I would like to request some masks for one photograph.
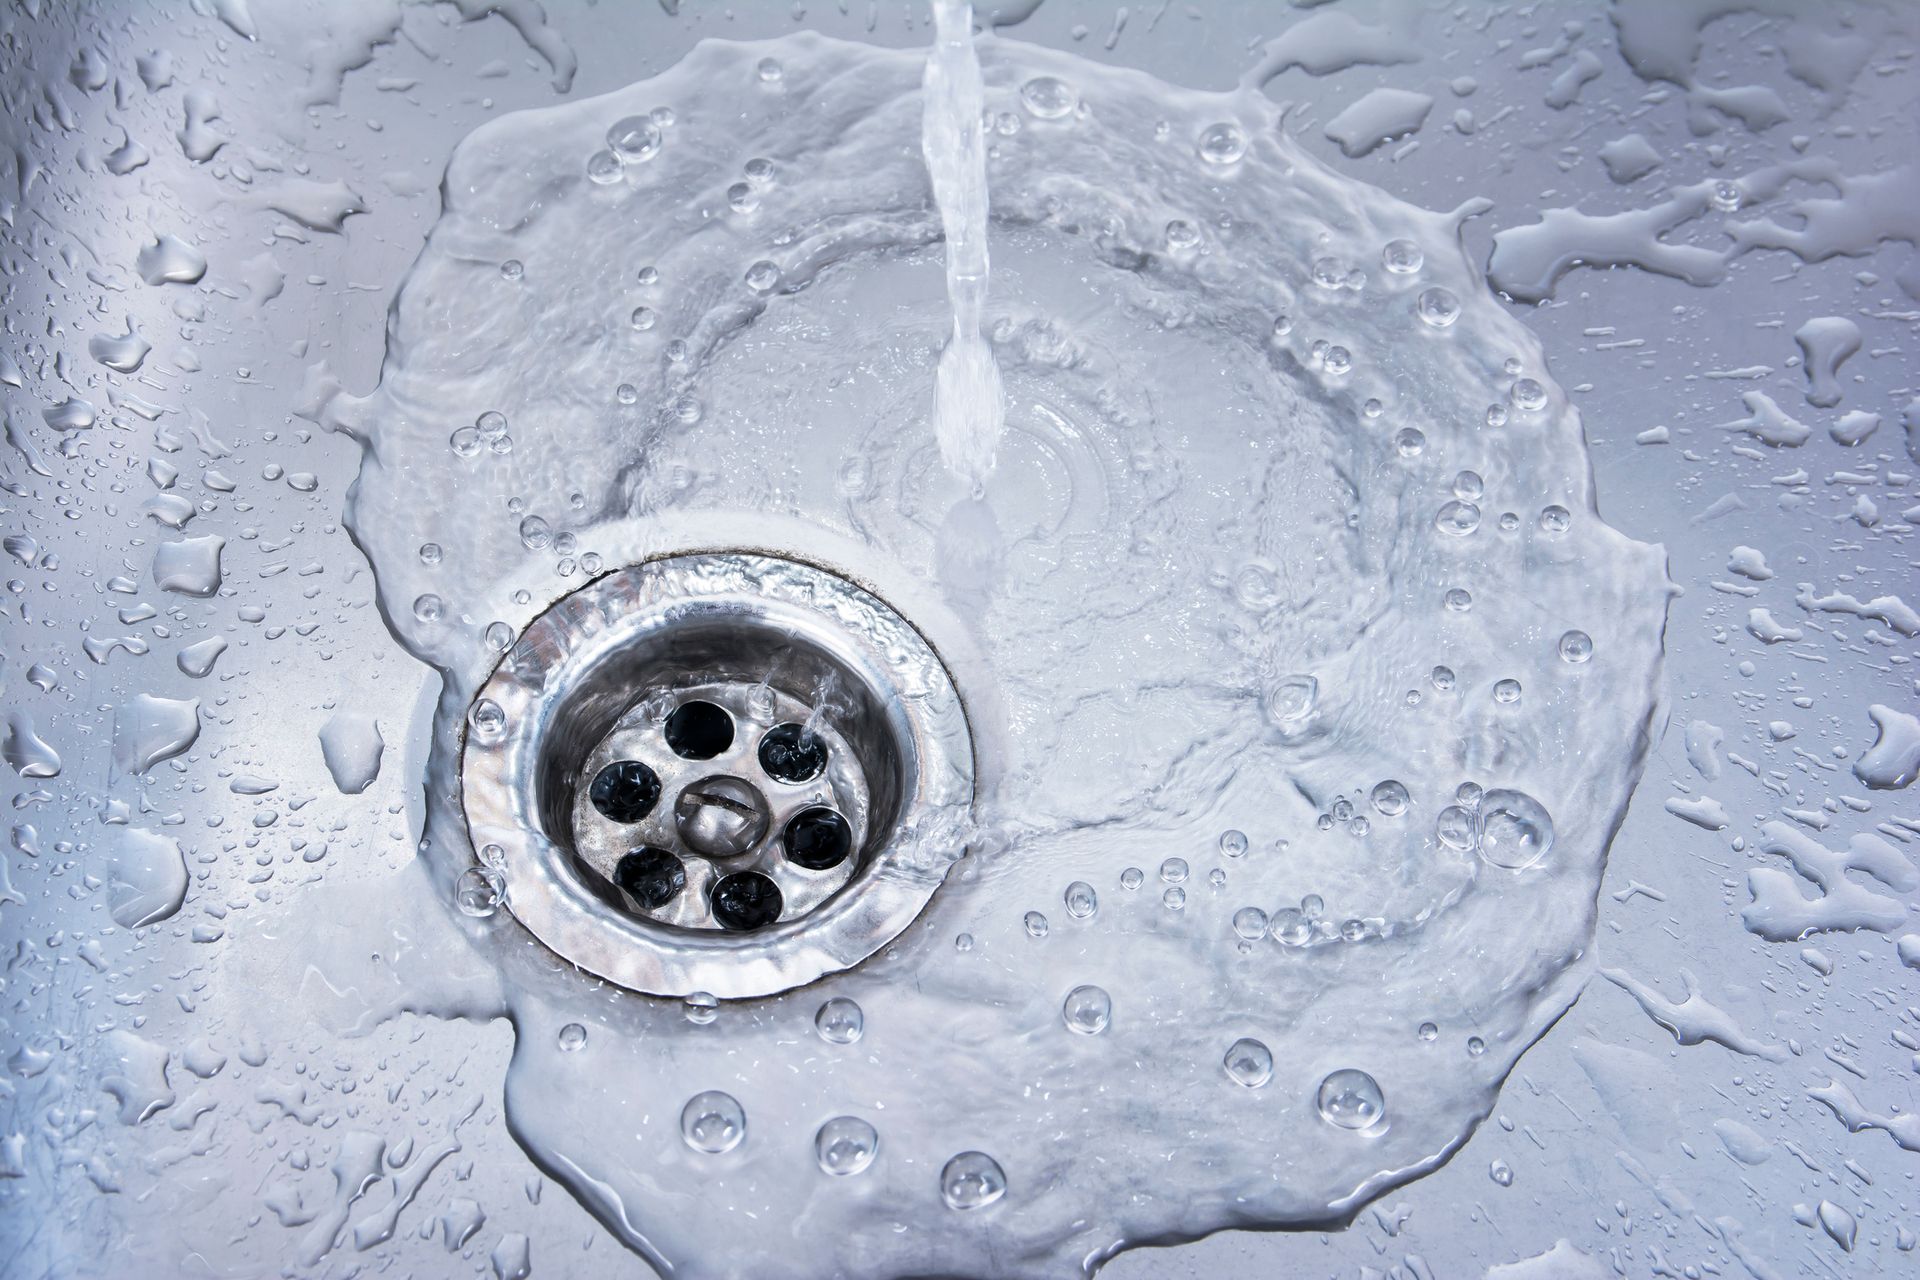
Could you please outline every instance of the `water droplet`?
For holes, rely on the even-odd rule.
[[[1323,356],[1323,366],[1328,373],[1338,376],[1349,372],[1352,367],[1352,357],[1349,349],[1339,345],[1333,345],[1328,347]]]
[[[1550,535],[1564,534],[1570,527],[1571,515],[1568,509],[1555,503],[1543,509],[1539,518],[1539,529]]]
[[[657,322],[657,313],[651,308],[645,306],[635,307],[630,316],[630,326],[637,331],[644,331],[652,329]]]
[[[1432,1042],[1438,1037],[1438,1026],[1429,1020],[1421,1023],[1417,1031],[1418,1038],[1424,1042]]]
[[[958,1154],[948,1161],[941,1172],[941,1189],[943,1199],[949,1208],[956,1210],[975,1210],[989,1206],[1002,1198],[1007,1188],[1006,1176],[1000,1166],[992,1157],[976,1150]]]
[[[1163,904],[1167,909],[1178,911],[1184,908],[1187,897],[1185,889],[1179,886],[1173,886],[1166,889],[1163,894]]]
[[[1388,241],[1382,251],[1382,263],[1388,271],[1395,274],[1410,274],[1418,272],[1424,264],[1424,257],[1420,248],[1414,241],[1401,238]]]
[[[1232,926],[1238,936],[1248,941],[1255,941],[1266,935],[1268,924],[1268,915],[1258,907],[1248,906],[1237,910],[1232,919]]]
[[[841,1116],[826,1121],[816,1133],[815,1150],[817,1163],[822,1172],[835,1176],[850,1176],[859,1174],[871,1166],[877,1154],[880,1138],[873,1125],[858,1117]]]
[[[761,60],[757,66],[757,75],[762,82],[769,85],[778,83],[783,79],[784,69],[781,63],[776,59],[769,57]]]
[[[449,448],[458,456],[465,458],[475,457],[481,450],[484,443],[477,428],[470,426],[464,426],[454,430],[449,437]]]
[[[1045,915],[1037,911],[1028,911],[1023,918],[1023,926],[1028,936],[1036,938],[1043,938],[1047,936],[1050,930],[1050,925]]]
[[[1450,691],[1455,687],[1456,677],[1452,669],[1443,665],[1436,665],[1430,673],[1430,679],[1435,689],[1442,692]]]
[[[1424,449],[1426,441],[1425,434],[1415,427],[1405,427],[1396,432],[1394,439],[1396,451],[1403,457],[1409,458],[1419,456]]]
[[[1189,874],[1189,865],[1185,859],[1176,856],[1165,859],[1159,869],[1160,878],[1166,883],[1175,884],[1183,882]]]
[[[1240,858],[1247,852],[1249,845],[1248,839],[1244,832],[1234,829],[1230,829],[1221,833],[1218,839],[1218,848],[1223,855],[1229,858]]]
[[[593,153],[588,159],[586,165],[586,174],[592,182],[602,185],[609,185],[620,181],[624,173],[623,163],[620,156],[610,149],[603,149]]]
[[[467,868],[457,877],[454,890],[456,904],[461,912],[473,918],[485,918],[493,916],[505,897],[505,881],[500,872],[491,867],[472,866]]]
[[[718,1155],[731,1151],[743,1141],[746,1133],[746,1117],[740,1104],[728,1094],[718,1091],[706,1091],[696,1095],[688,1101],[681,1113],[681,1131],[683,1139],[689,1148],[702,1153]]]
[[[1471,1036],[1465,1044],[1470,1057],[1478,1057],[1484,1054],[1486,1047],[1484,1040],[1478,1036]]]
[[[1383,1119],[1385,1114],[1385,1100],[1377,1082],[1365,1072],[1350,1068],[1333,1071],[1322,1081],[1317,1093],[1316,1103],[1321,1118],[1334,1126],[1351,1130],[1360,1130],[1373,1127]]]
[[[1130,867],[1123,870],[1120,879],[1121,886],[1128,890],[1137,890],[1144,881],[1144,873],[1140,868]]]
[[[1240,1038],[1230,1046],[1222,1060],[1223,1068],[1230,1079],[1247,1088],[1260,1088],[1271,1080],[1273,1072],[1273,1056],[1268,1047],[1258,1039]]]
[[[1067,83],[1054,77],[1043,76],[1028,80],[1022,87],[1020,93],[1022,104],[1027,111],[1038,119],[1051,120],[1062,118],[1073,112],[1078,104],[1076,91]]]
[[[1714,182],[1711,193],[1711,200],[1714,208],[1722,212],[1733,212],[1738,210],[1742,204],[1743,194],[1739,185],[1732,181],[1721,180]]]
[[[524,266],[519,260],[509,259],[502,263],[500,269],[503,278],[510,281],[518,281],[524,277]]]
[[[833,997],[824,1002],[817,1011],[815,1018],[816,1030],[821,1039],[829,1043],[843,1045],[855,1043],[861,1038],[864,1028],[864,1015],[860,1006],[853,1000],[842,997]]]
[[[1423,322],[1434,328],[1445,328],[1452,325],[1458,319],[1461,309],[1459,299],[1449,290],[1440,286],[1433,286],[1423,291],[1417,299],[1416,312]]]
[[[557,1037],[557,1045],[562,1052],[576,1052],[585,1046],[588,1036],[586,1028],[581,1023],[568,1023],[561,1028]]]
[[[688,1022],[697,1026],[711,1025],[718,1018],[719,1006],[717,997],[704,991],[690,993],[683,1001],[683,1014]]]
[[[650,159],[658,150],[662,141],[662,129],[646,116],[631,116],[618,121],[607,131],[606,140],[610,151],[621,160],[634,162]]]
[[[1567,631],[1561,636],[1557,647],[1560,658],[1570,664],[1583,664],[1591,658],[1593,650],[1592,638],[1586,633],[1577,629]]]
[[[1495,683],[1492,694],[1497,702],[1503,704],[1512,704],[1518,702],[1522,695],[1522,686],[1518,680],[1510,678],[1503,678]]]
[[[1547,405],[1548,397],[1545,387],[1538,381],[1532,378],[1520,378],[1513,385],[1510,391],[1510,399],[1517,408],[1528,411],[1537,411]]]
[[[443,557],[443,550],[439,543],[431,542],[422,543],[418,552],[421,563],[430,566],[439,564]]]
[[[552,540],[552,532],[548,521],[537,515],[529,515],[522,520],[519,527],[520,541],[528,550],[539,550],[549,545]]]
[[[1247,137],[1236,124],[1224,122],[1209,126],[1201,135],[1198,146],[1199,155],[1209,163],[1223,166],[1238,162],[1245,154],[1247,147]]]
[[[1441,506],[1435,517],[1435,527],[1441,532],[1454,537],[1464,537],[1474,532],[1478,527],[1481,516],[1480,508],[1471,502],[1452,500]]]
[[[484,637],[487,646],[492,652],[503,653],[513,644],[514,631],[511,625],[503,621],[495,621],[487,627]]]
[[[475,703],[469,713],[469,724],[474,733],[483,739],[495,738],[505,729],[506,719],[503,709],[494,701],[483,698]]]
[[[413,603],[412,610],[416,619],[424,623],[432,623],[440,620],[444,612],[444,604],[439,596],[431,593],[426,593],[417,597]]]
[[[1105,990],[1095,985],[1081,985],[1070,991],[1063,1002],[1062,1017],[1067,1028],[1077,1034],[1091,1036],[1104,1032],[1111,1023],[1111,998]]]
[[[1479,474],[1471,470],[1464,470],[1456,474],[1453,483],[1453,491],[1456,497],[1465,501],[1476,502],[1484,495],[1484,480]]]
[[[1200,237],[1199,231],[1190,223],[1184,220],[1176,219],[1167,223],[1165,230],[1166,242],[1169,248],[1178,251],[1192,248],[1199,243]]]
[[[1312,927],[1303,912],[1297,908],[1287,907],[1274,911],[1269,920],[1269,931],[1275,940],[1284,946],[1303,946],[1311,939]]]
[[[1503,1160],[1496,1158],[1489,1164],[1489,1175],[1492,1181],[1502,1187],[1510,1187],[1515,1179],[1512,1169]]]
[[[760,196],[751,183],[743,181],[731,185],[728,189],[727,196],[729,207],[734,213],[745,214],[751,213],[759,207]]]
[[[1097,895],[1092,886],[1084,881],[1075,881],[1068,886],[1064,895],[1064,902],[1069,915],[1078,920],[1091,919],[1097,912]]]
[[[1490,864],[1512,870],[1519,870],[1539,862],[1551,848],[1554,832],[1552,820],[1545,807],[1524,792],[1510,789],[1492,789],[1483,794],[1479,814],[1480,854]]]
[[[781,271],[772,261],[762,260],[756,262],[749,267],[745,275],[745,282],[754,292],[763,294],[772,291],[781,281]]]
[[[1470,610],[1472,605],[1472,597],[1470,592],[1463,588],[1449,588],[1445,593],[1443,599],[1444,605],[1449,611],[1458,612],[1466,612]]]

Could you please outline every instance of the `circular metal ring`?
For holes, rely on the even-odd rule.
[[[461,795],[473,849],[504,878],[506,909],[552,951],[581,968],[636,991],[666,996],[756,997],[784,991],[857,964],[903,931],[922,910],[962,849],[974,780],[971,739],[957,692],[937,654],[911,625],[864,588],[813,565],[759,554],[725,552],[664,557],[610,573],[560,599],[531,623],[501,660],[470,707],[461,748]],[[771,815],[751,848],[683,843],[675,809],[682,790],[737,773],[766,788]],[[627,828],[593,811],[588,786],[609,760],[637,759],[659,774],[662,794]],[[707,895],[719,880],[748,870],[772,878],[785,896],[778,921],[746,932],[716,925]],[[828,759],[819,777],[792,784],[759,773],[753,760],[769,731],[808,716]],[[854,846],[844,862],[820,871],[785,856],[785,828],[796,814],[822,805],[843,814]],[[738,730],[730,746],[706,759],[679,758],[666,744],[664,721],[677,707],[697,698],[727,710]],[[619,858],[639,849],[665,849],[685,861],[684,888],[646,882],[675,900],[651,909],[617,884]]]

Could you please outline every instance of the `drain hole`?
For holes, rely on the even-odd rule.
[[[819,736],[808,732],[801,724],[789,722],[776,726],[763,737],[758,750],[760,765],[776,780],[791,784],[803,783],[819,774],[827,764],[827,748]]]
[[[668,904],[684,889],[686,882],[685,868],[680,859],[670,852],[652,847],[643,847],[623,855],[616,866],[614,878],[616,885],[647,910],[656,911]]]
[[[781,914],[783,902],[780,890],[771,878],[758,872],[746,871],[729,875],[718,881],[712,892],[712,907],[714,918],[726,929],[736,931],[754,930],[775,922]]]
[[[661,794],[661,784],[653,770],[644,763],[634,760],[620,760],[605,766],[594,778],[589,791],[590,802],[598,812],[612,821],[627,824],[639,822],[652,811]]]
[[[710,702],[696,700],[682,704],[666,720],[664,730],[667,743],[676,755],[686,759],[707,760],[719,755],[731,746],[734,738],[734,722],[725,710]]]
[[[789,821],[783,834],[783,843],[789,861],[803,868],[819,871],[832,869],[844,861],[851,849],[851,831],[846,819],[832,809],[821,807],[813,807],[800,812]]]

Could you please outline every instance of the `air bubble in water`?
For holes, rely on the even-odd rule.
[[[1423,291],[1417,299],[1416,310],[1420,319],[1428,325],[1437,328],[1445,328],[1452,325],[1459,317],[1461,308],[1459,300],[1450,290],[1440,286],[1433,286]]]
[[[1481,799],[1479,818],[1481,856],[1490,864],[1512,870],[1519,870],[1539,862],[1551,848],[1554,832],[1552,820],[1545,807],[1524,792],[1510,789],[1495,789],[1485,792]]]
[[[1103,988],[1093,985],[1080,985],[1069,992],[1062,1005],[1062,1016],[1065,1027],[1077,1034],[1091,1036],[1104,1032],[1111,1023],[1111,998]]]
[[[740,1104],[732,1096],[720,1091],[712,1090],[697,1094],[687,1102],[681,1113],[681,1134],[687,1146],[695,1151],[713,1155],[724,1154],[739,1146],[746,1134],[746,1117]]]
[[[1234,123],[1218,123],[1207,128],[1201,135],[1198,146],[1198,152],[1202,159],[1217,165],[1228,165],[1238,162],[1245,154],[1247,147],[1247,138],[1243,131]]]
[[[1001,1167],[990,1155],[976,1151],[961,1152],[948,1161],[941,1173],[941,1190],[943,1199],[949,1208],[964,1211],[981,1209],[1001,1200],[1007,1189],[1006,1177]]]
[[[493,916],[505,897],[505,882],[503,876],[492,867],[473,866],[466,869],[457,877],[454,889],[455,902],[461,912],[469,917],[484,918]]]
[[[1465,852],[1473,847],[1476,837],[1474,815],[1466,809],[1457,805],[1449,805],[1442,809],[1436,819],[1435,835],[1440,842],[1450,848]]]
[[[1044,76],[1028,80],[1021,88],[1020,95],[1024,108],[1037,119],[1050,120],[1062,118],[1073,112],[1078,103],[1076,91],[1065,82],[1054,77]]]
[[[1334,1071],[1322,1081],[1315,1100],[1321,1118],[1336,1127],[1352,1130],[1370,1129],[1385,1117],[1385,1101],[1379,1086],[1372,1076],[1358,1070],[1349,1068]]]
[[[562,1052],[574,1052],[584,1047],[589,1036],[586,1029],[581,1023],[568,1023],[561,1028],[557,1037],[557,1045]]]
[[[1097,895],[1092,886],[1084,881],[1075,881],[1067,887],[1064,896],[1065,905],[1069,915],[1078,920],[1091,919],[1097,913]]]
[[[879,1143],[878,1131],[865,1120],[851,1116],[841,1116],[826,1121],[816,1133],[815,1144],[816,1161],[822,1172],[835,1176],[850,1176],[859,1174],[871,1166],[877,1154]]]
[[[1424,264],[1424,257],[1420,248],[1414,241],[1401,238],[1388,241],[1382,251],[1382,263],[1388,271],[1395,274],[1410,274],[1418,272]]]
[[[1409,803],[1409,794],[1405,785],[1398,781],[1389,779],[1376,784],[1370,793],[1370,801],[1376,812],[1389,817],[1399,816],[1405,812]]]
[[[853,1000],[842,997],[834,997],[824,1002],[817,1011],[815,1019],[816,1030],[821,1039],[829,1043],[840,1045],[852,1044],[861,1038],[864,1028],[864,1016],[861,1007]]]
[[[1583,664],[1591,658],[1593,650],[1592,638],[1586,633],[1577,629],[1567,631],[1561,636],[1557,647],[1560,658],[1570,664]]]
[[[1222,1065],[1226,1075],[1236,1083],[1248,1088],[1260,1088],[1271,1080],[1273,1072],[1273,1056],[1268,1047],[1256,1038],[1240,1038],[1230,1046],[1223,1058]]]

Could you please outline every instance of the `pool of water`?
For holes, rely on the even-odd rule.
[[[992,271],[981,314],[1005,425],[972,438],[934,411],[969,273],[930,198],[923,86],[931,22],[917,5],[783,12],[367,3],[312,17],[223,2],[161,18],[15,14],[5,84],[17,123],[9,227],[7,753],[15,812],[0,909],[10,963],[0,1233],[22,1274],[117,1275],[160,1248],[168,1274],[577,1273],[794,1274],[1295,1274],[1881,1273],[1909,1257],[1914,931],[1911,541],[1920,418],[1905,343],[1920,316],[1909,26],[1899,14],[1715,6],[1482,14],[1424,6],[1006,6],[978,43]],[[869,961],[771,999],[645,998],[569,965],[524,929],[467,836],[457,752],[478,688],[544,609],[602,573],[664,554],[771,550],[854,578],[910,620],[952,674],[974,743],[973,803],[903,840],[947,877],[924,914]]]

